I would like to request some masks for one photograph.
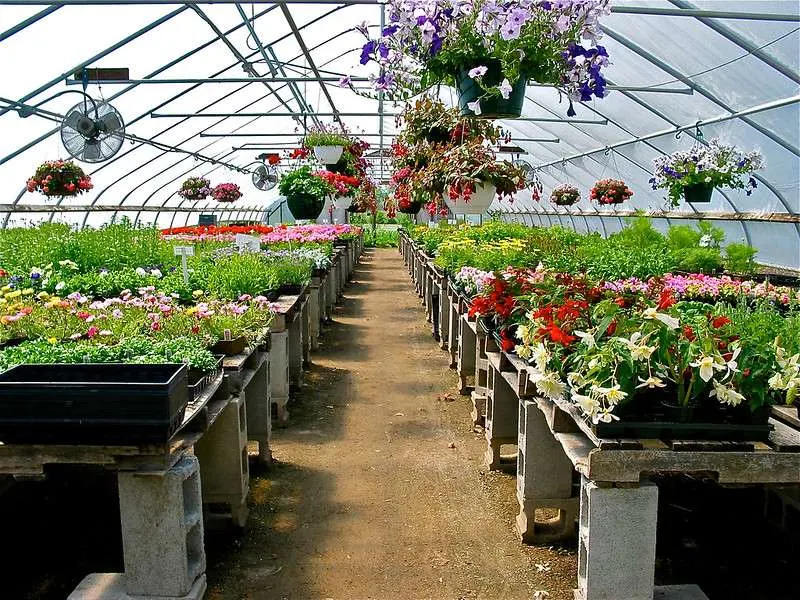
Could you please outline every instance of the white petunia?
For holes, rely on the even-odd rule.
[[[501,94],[504,99],[509,99],[513,89],[508,79],[506,77],[498,88]]]
[[[481,113],[480,101],[476,99],[476,101],[466,103],[467,108],[471,111],[476,115],[480,115]]]

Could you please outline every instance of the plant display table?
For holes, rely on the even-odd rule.
[[[518,534],[525,543],[546,544],[575,535],[576,520],[579,529],[578,578],[575,600],[702,600],[707,598],[696,585],[654,587],[658,487],[648,480],[648,475],[667,472],[711,476],[721,485],[800,486],[800,423],[794,409],[774,407],[769,422],[773,428],[766,442],[647,439],[605,439],[597,436],[574,404],[565,399],[554,401],[541,396],[532,380],[536,369],[512,353],[503,352],[494,336],[468,315],[467,306],[450,287],[448,343],[459,347],[455,351],[463,393],[466,389],[466,377],[474,371],[473,422],[483,422],[487,443],[486,464],[489,469],[501,468],[500,445],[516,445],[516,492],[520,510],[516,518]],[[400,251],[429,314],[433,296],[442,274],[433,269],[431,259],[404,232],[400,234]],[[548,520],[536,520],[537,508],[554,515]],[[459,322],[456,336],[453,321]]]

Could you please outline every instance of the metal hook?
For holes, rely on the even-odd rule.
[[[611,149],[608,147],[606,147],[604,151],[604,155],[607,156],[611,153]]]
[[[675,137],[676,140],[680,140],[683,132],[683,130],[680,130],[676,132]]]
[[[701,120],[698,120],[695,125],[696,130],[695,133],[695,137],[702,141],[703,138],[703,134],[700,128]]]

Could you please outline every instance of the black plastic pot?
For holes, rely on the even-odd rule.
[[[166,443],[181,424],[188,401],[188,367],[184,364],[40,364],[20,365],[0,374],[0,440],[7,443],[100,444],[123,444]]]
[[[279,296],[288,295],[298,295],[302,293],[304,286],[299,284],[285,284],[280,286],[277,290]]]
[[[228,355],[228,356],[242,354],[245,350],[247,346],[247,338],[244,336],[240,336],[231,340],[220,340],[210,349],[212,353]]]
[[[456,85],[459,92],[458,102],[461,116],[485,119],[512,119],[519,118],[521,114],[525,96],[527,76],[523,74],[518,81],[512,83],[512,92],[507,100],[499,95],[486,96],[480,100],[481,115],[477,115],[466,105],[477,100],[486,93],[476,81],[467,74],[471,67],[461,71],[455,75]],[[499,63],[489,62],[485,65],[489,68],[482,78],[482,82],[487,88],[499,86],[503,79]]]
[[[689,203],[710,203],[714,188],[712,184],[701,183],[687,186],[683,188],[683,193],[685,200]]]
[[[324,207],[325,203],[325,199],[309,195],[302,194],[287,196],[287,205],[292,215],[296,219],[314,220],[318,218]]]

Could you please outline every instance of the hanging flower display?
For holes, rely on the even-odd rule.
[[[317,219],[324,208],[326,198],[336,193],[336,189],[324,178],[313,172],[310,166],[305,165],[283,175],[279,184],[279,192],[286,197],[288,207],[295,219]]]
[[[710,202],[714,187],[728,187],[734,189],[744,189],[749,197],[757,185],[753,172],[764,167],[763,157],[756,149],[746,153],[733,145],[727,145],[716,139],[712,139],[707,146],[698,144],[689,151],[681,151],[654,159],[654,177],[649,180],[653,189],[667,189],[671,206],[678,206],[682,196],[689,202]]]
[[[535,82],[557,86],[575,100],[586,101],[606,95],[606,81],[600,69],[610,63],[605,48],[595,43],[601,35],[599,19],[610,12],[609,0],[585,0],[581,2],[514,0],[500,3],[495,0],[388,0],[387,5],[389,23],[377,38],[371,38],[365,23],[357,28],[367,39],[359,61],[364,65],[374,62],[380,65],[380,75],[372,78],[373,89],[395,99],[407,99],[437,84],[455,85],[459,89],[461,115],[488,118],[513,118],[520,116],[526,82],[532,78]],[[340,85],[352,85],[345,77]],[[570,103],[569,115],[575,114]]]
[[[351,141],[347,135],[341,132],[334,131],[324,127],[309,129],[304,138],[302,144],[305,148],[313,150],[318,161],[323,164],[328,165],[335,164],[340,158],[345,148],[350,145]]]
[[[553,189],[551,193],[550,200],[553,204],[560,206],[570,206],[577,203],[580,199],[580,192],[576,187],[570,184],[561,184]]]
[[[632,197],[633,193],[623,180],[612,179],[604,179],[596,182],[590,192],[590,199],[604,205],[616,204],[620,204]]]
[[[211,190],[211,195],[213,199],[219,202],[234,202],[243,196],[238,185],[231,183],[223,183],[218,185]]]
[[[75,197],[93,188],[90,177],[78,166],[72,161],[57,160],[43,162],[37,169],[33,177],[28,180],[26,186],[28,192],[39,191],[47,197]]]
[[[191,177],[184,181],[178,193],[179,196],[188,200],[199,200],[207,198],[211,194],[212,190],[208,179],[200,177]]]

